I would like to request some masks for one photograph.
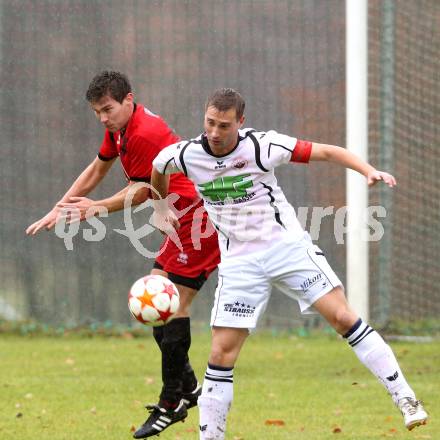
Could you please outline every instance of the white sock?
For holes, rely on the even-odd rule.
[[[414,393],[408,384],[400,368],[391,348],[373,328],[359,319],[353,326],[348,333],[344,335],[347,340],[362,363],[380,380],[394,400],[396,402],[403,397],[411,397],[415,399]]]
[[[202,388],[202,393],[198,400],[200,423],[200,440],[221,440],[225,439],[226,420],[233,398],[233,368],[226,368],[208,364]]]

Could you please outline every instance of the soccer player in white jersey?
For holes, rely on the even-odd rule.
[[[273,286],[296,298],[303,313],[318,312],[346,339],[360,360],[383,384],[402,413],[406,427],[410,430],[426,422],[428,415],[407,382],[391,349],[377,332],[359,317],[346,301],[342,284],[329,265],[322,251],[312,243],[309,236],[300,226],[293,208],[287,201],[274,176],[274,167],[291,162],[328,161],[356,171],[365,176],[370,187],[380,181],[393,188],[397,182],[392,175],[378,170],[343,148],[301,140],[272,131],[264,132],[241,128],[244,122],[244,100],[234,89],[219,89],[207,99],[204,122],[205,132],[195,139],[176,143],[162,150],[153,162],[152,184],[158,191],[163,199],[156,201],[156,214],[164,229],[171,230],[179,225],[167,204],[168,173],[182,172],[193,181],[218,232],[221,254],[218,284],[211,316],[212,346],[199,403],[200,419],[200,440],[221,440],[225,438],[226,418],[233,398],[233,369],[243,344],[265,309]]]

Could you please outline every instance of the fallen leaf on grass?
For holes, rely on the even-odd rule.
[[[135,432],[136,430],[136,428],[133,424],[130,429],[130,432]]]
[[[343,430],[339,427],[337,426],[333,428],[332,431],[334,434],[339,433],[343,432],[341,431]]]
[[[265,425],[270,426],[284,426],[285,424],[286,423],[282,420],[278,419],[268,419],[265,421]]]
[[[23,415],[24,414],[20,412],[16,414],[16,418],[21,418]]]

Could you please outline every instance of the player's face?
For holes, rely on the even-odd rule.
[[[209,144],[213,152],[220,154],[224,154],[232,150],[235,146],[237,142],[239,128],[241,127],[244,121],[244,116],[237,120],[235,108],[222,112],[212,106],[206,110],[204,122],[204,127]]]
[[[132,114],[133,108],[133,96],[130,92],[121,103],[109,96],[104,96],[99,100],[91,104],[95,114],[98,119],[109,131],[113,133],[124,128],[127,124]]]

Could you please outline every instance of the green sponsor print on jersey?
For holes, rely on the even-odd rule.
[[[244,180],[251,175],[249,174],[245,174],[234,176],[230,176],[220,177],[212,181],[201,184],[198,185],[200,192],[204,197],[209,198],[213,201],[223,201],[226,199],[236,199],[247,195],[247,189],[253,186],[252,180]]]

